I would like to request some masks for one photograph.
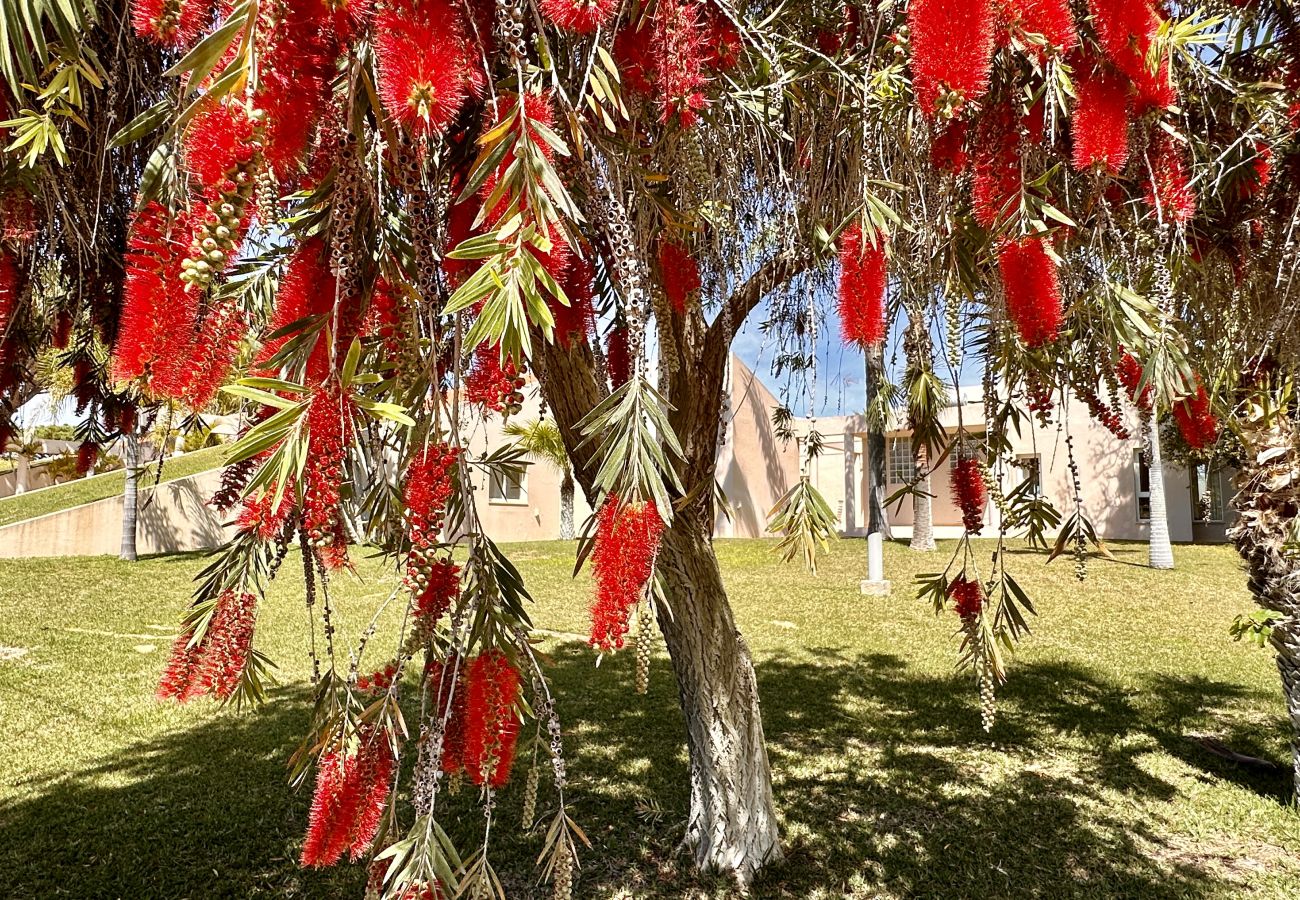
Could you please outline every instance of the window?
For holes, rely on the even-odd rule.
[[[489,501],[494,503],[513,504],[523,504],[527,503],[526,494],[526,473],[524,469],[520,468],[512,471],[506,471],[495,469],[491,473],[489,481]]]
[[[1139,523],[1149,521],[1151,512],[1150,469],[1139,451],[1134,452],[1134,471],[1137,502],[1137,515]]]
[[[910,437],[897,437],[889,439],[887,457],[887,483],[900,485],[909,483],[915,478],[915,466]]]
[[[1028,490],[1032,496],[1042,496],[1041,463],[1039,454],[1017,456],[1014,465],[1017,472],[1017,481],[1013,488],[1017,487],[1022,483],[1029,481]]]
[[[1194,467],[1194,481],[1195,499],[1194,514],[1197,522],[1216,523],[1223,523],[1224,509],[1222,491],[1222,482],[1219,471],[1212,471],[1206,463],[1200,463]]]

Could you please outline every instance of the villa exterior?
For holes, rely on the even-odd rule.
[[[1071,402],[1065,410],[1055,410],[1050,427],[1044,427],[1029,418],[1012,442],[1019,466],[1005,474],[1003,488],[1009,491],[1036,470],[1040,488],[1066,517],[1073,510],[1065,433],[1056,423],[1069,420],[1080,474],[1084,510],[1103,538],[1142,540],[1149,538],[1149,473],[1140,456],[1137,436],[1121,441],[1089,417],[1083,403]],[[727,380],[727,427],[718,450],[717,481],[727,500],[729,516],[719,516],[714,528],[716,537],[757,537],[765,535],[768,511],[800,476],[802,439],[781,441],[772,425],[771,414],[778,401],[757,376],[733,354]],[[547,540],[559,537],[561,473],[544,462],[529,463],[520,485],[491,483],[482,471],[473,475],[486,530],[504,541]],[[864,536],[869,479],[865,462],[867,424],[861,415],[817,419],[824,450],[808,467],[807,474],[838,515],[842,535]],[[1171,539],[1182,543],[1223,541],[1229,512],[1230,472],[1187,471],[1167,462],[1163,468]],[[907,482],[913,475],[910,433],[898,423],[886,432],[886,497]],[[932,477],[932,510],[936,537],[955,537],[961,533],[961,516],[951,499],[948,478],[950,460],[945,460]],[[943,410],[942,423],[951,434],[960,426],[977,435],[985,426],[978,388],[959,390],[960,401]],[[493,415],[470,426],[469,448],[476,456],[507,443],[501,418]],[[909,498],[886,509],[894,538],[911,535],[912,504]],[[537,418],[541,409],[535,381],[527,384],[521,420]],[[579,531],[591,511],[580,489],[576,492],[574,520]],[[991,503],[985,515],[989,534],[996,530],[997,512]],[[1138,431],[1136,417],[1130,412],[1125,424],[1135,436]]]

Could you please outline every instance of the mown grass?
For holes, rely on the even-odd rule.
[[[124,491],[125,471],[118,470],[86,479],[80,479],[10,497],[0,499],[0,526],[5,525],[119,495]],[[161,481],[165,482],[203,472],[221,465],[225,448],[217,446],[166,459],[163,466]],[[157,468],[156,461],[141,474],[140,487],[144,488],[154,484]]]
[[[756,657],[787,859],[763,874],[752,894],[763,898],[1026,897],[1300,897],[1300,817],[1288,804],[1287,730],[1276,672],[1268,653],[1229,640],[1227,624],[1250,606],[1235,559],[1226,547],[1178,547],[1176,572],[1141,568],[1145,547],[1120,545],[1117,563],[1094,562],[1086,584],[1075,583],[1071,564],[1018,553],[1014,563],[1041,612],[999,698],[1000,719],[990,737],[980,731],[976,694],[968,678],[954,673],[955,626],[912,598],[911,576],[942,566],[946,548],[927,556],[889,545],[885,562],[896,587],[889,599],[859,596],[863,542],[840,541],[815,578],[778,564],[767,541],[718,543],[738,621]],[[308,661],[295,557],[290,557],[261,614],[257,644],[279,663],[281,680],[270,703],[253,711],[156,704],[151,690],[201,558],[183,555],[128,564],[105,558],[0,562],[0,643],[9,646],[0,674],[0,897],[359,897],[365,877],[360,867],[305,873],[295,865],[310,794],[287,786],[285,762],[305,727]],[[665,655],[655,655],[649,696],[634,695],[630,652],[605,660],[598,670],[582,641],[589,584],[570,579],[573,546],[555,543],[511,547],[534,595],[562,715],[575,815],[593,840],[575,888],[576,897],[727,897],[732,891],[722,879],[695,875],[678,849],[688,794],[682,724]],[[517,833],[522,776],[499,797],[493,858],[511,897],[545,896],[532,868],[540,836]],[[343,634],[359,632],[388,589],[377,565],[366,562],[366,580],[337,579]],[[471,847],[483,822],[467,791],[449,802],[444,815],[454,836]],[[1237,751],[1278,762],[1277,770],[1238,765],[1211,754],[1189,736],[1213,734]]]

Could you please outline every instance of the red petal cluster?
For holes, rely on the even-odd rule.
[[[678,242],[667,239],[660,239],[658,243],[658,259],[664,292],[671,306],[680,314],[685,314],[688,299],[701,289],[701,280],[698,265],[688,250]]]
[[[283,15],[273,28],[260,29],[258,35],[265,43],[260,52],[258,89],[255,100],[257,106],[267,114],[263,150],[266,161],[280,180],[290,180],[300,172],[312,134],[328,107],[331,99],[337,43],[319,24],[310,5],[282,4]],[[338,5],[345,10],[361,5],[354,2]]]
[[[426,586],[416,599],[414,610],[418,628],[431,628],[449,610],[459,593],[460,569],[449,560],[439,559],[431,563],[426,572],[427,578]]]
[[[323,561],[336,567],[343,561],[336,555],[342,528],[339,510],[347,446],[352,438],[353,406],[351,394],[336,381],[330,381],[318,388],[311,399],[306,416],[308,435],[308,458],[304,471],[303,526],[317,548],[335,547],[335,553],[322,556]]]
[[[165,47],[189,47],[210,21],[213,4],[212,0],[131,0],[131,21],[136,35]]]
[[[555,337],[561,347],[568,348],[577,343],[586,344],[595,333],[594,285],[595,273],[589,250],[587,255],[573,255],[564,273],[561,285],[569,302],[567,306],[549,298],[548,303],[555,320]]]
[[[1269,144],[1262,142],[1255,142],[1253,146],[1254,155],[1250,162],[1245,174],[1237,185],[1237,193],[1241,198],[1246,199],[1258,196],[1266,190],[1272,179],[1272,160],[1273,154]]]
[[[267,334],[275,334],[298,322],[303,322],[302,329],[311,324],[311,320],[332,310],[337,289],[336,279],[328,264],[328,249],[322,236],[314,236],[299,246],[288,262],[276,293],[274,309],[267,330]],[[329,348],[321,330],[314,338],[307,365],[307,379],[311,384],[322,381],[329,370]],[[287,334],[264,340],[256,365],[262,370],[294,335]]]
[[[541,0],[539,5],[542,14],[559,28],[581,34],[589,34],[612,19],[619,9],[620,0]]]
[[[357,678],[356,685],[358,690],[366,693],[387,691],[392,684],[398,673],[398,666],[393,662],[389,662],[382,668],[368,675],[362,675]]]
[[[205,410],[215,397],[218,390],[233,367],[241,344],[247,332],[248,324],[243,310],[234,302],[221,302],[210,307],[199,327],[194,343],[194,352],[191,358],[191,372],[180,397],[192,410]]]
[[[951,470],[951,483],[954,501],[961,512],[964,528],[969,534],[979,534],[983,525],[983,515],[987,500],[987,490],[983,477],[982,467],[978,459],[973,455],[959,451]]]
[[[76,471],[79,476],[84,476],[92,471],[99,458],[100,448],[95,441],[83,441],[78,447],[76,465]]]
[[[1129,399],[1138,409],[1148,411],[1152,409],[1153,397],[1153,390],[1151,384],[1143,385],[1139,395],[1138,389],[1142,379],[1143,368],[1140,362],[1133,356],[1126,352],[1122,352],[1116,367],[1116,374],[1119,381],[1126,389]]]
[[[478,58],[479,52],[460,4],[454,0],[395,0],[378,10],[374,31],[375,53],[379,71],[379,91],[385,111],[394,120],[419,135],[438,137],[445,132],[469,97],[480,92],[485,83]]]
[[[591,608],[592,628],[589,643],[603,652],[610,652],[623,647],[632,611],[639,601],[652,574],[663,529],[663,523],[653,503],[624,503],[614,494],[607,497],[598,514],[596,536],[591,558],[596,590]]]
[[[655,64],[652,53],[653,28],[636,28],[630,25],[617,32],[612,50],[624,84],[631,92],[648,97],[654,93]]]
[[[324,754],[318,764],[317,778],[301,860],[303,867],[324,867],[334,865],[347,852],[355,862],[368,851],[378,830],[387,800],[396,764],[389,734],[367,725],[360,730],[356,751],[345,755],[336,750]]]
[[[156,693],[158,700],[173,699],[183,702],[205,694],[224,701],[233,694],[249,658],[255,622],[257,602],[254,595],[227,590],[218,599],[202,638],[195,644],[193,627],[187,628],[176,639]]]
[[[969,156],[965,147],[968,129],[966,122],[958,120],[950,124],[942,131],[933,137],[930,147],[930,163],[936,168],[954,174],[959,174],[965,170],[969,160]]]
[[[483,343],[475,348],[473,365],[466,379],[466,398],[470,403],[498,413],[504,411],[512,401],[512,395],[519,393],[524,383],[511,361],[501,366],[499,345]]]
[[[185,291],[178,277],[180,261],[185,250],[176,233],[185,233],[179,222],[174,230],[166,209],[156,202],[150,200],[136,215],[129,229],[124,263],[126,272],[123,290],[123,310],[111,365],[112,376],[117,380],[131,380],[145,374],[160,375],[165,384],[180,381],[190,348],[197,307],[194,293]]]
[[[1162,128],[1156,127],[1148,153],[1152,175],[1147,186],[1147,201],[1158,213],[1162,221],[1177,224],[1187,223],[1196,212],[1196,195],[1191,187],[1183,150],[1176,140]]]
[[[699,0],[660,0],[656,5],[653,19],[651,48],[661,121],[667,123],[676,115],[683,127],[692,127],[698,120],[698,113],[709,105],[703,90],[708,82],[703,71],[709,51],[706,42],[708,34],[703,24]]]
[[[445,443],[426,446],[415,452],[408,464],[404,492],[405,514],[407,533],[414,547],[427,548],[438,542],[444,519],[445,508],[453,490],[453,473],[459,458],[460,450]]]
[[[234,171],[249,164],[257,154],[259,148],[255,146],[256,128],[246,106],[241,103],[210,102],[190,121],[183,139],[183,155],[187,169],[204,189],[220,190]]]
[[[1208,393],[1198,378],[1195,393],[1175,403],[1172,411],[1175,420],[1184,439],[1191,448],[1198,450],[1202,450],[1216,442],[1219,435],[1219,426],[1212,410]]]
[[[1077,106],[1072,119],[1073,166],[1083,172],[1095,166],[1116,176],[1125,166],[1129,157],[1129,106],[1127,82],[1122,75],[1100,66],[1089,71],[1085,66],[1077,82]]]
[[[286,486],[279,503],[273,506],[277,487],[273,481],[264,491],[257,495],[245,498],[241,511],[236,520],[236,527],[241,531],[255,534],[264,541],[274,540],[282,533],[294,509],[295,495],[291,485]]]
[[[1046,237],[1031,237],[1004,243],[999,251],[998,257],[1008,316],[1015,326],[1022,341],[1030,348],[1036,348],[1055,339],[1059,332],[1063,317],[1062,301],[1055,260],[1049,255]]]
[[[464,760],[466,705],[465,672],[461,660],[453,654],[444,662],[431,656],[427,658],[425,668],[425,688],[428,693],[437,717],[445,726],[440,764],[444,772],[453,774],[465,772]]]
[[[1040,35],[1046,39],[1048,47],[1057,54],[1066,55],[1078,45],[1079,38],[1069,0],[1002,0],[1003,14],[1009,27],[1030,34]],[[1042,49],[1035,48],[1036,53],[1041,59],[1045,54]]]
[[[992,0],[912,0],[908,8],[908,22],[911,38],[911,66],[914,90],[922,115],[933,119],[947,103],[943,102],[946,96],[952,96],[951,110],[955,112],[968,103],[979,100],[988,90],[995,42],[995,12]]]
[[[611,328],[607,336],[606,357],[606,368],[612,387],[616,389],[627,383],[631,378],[633,367],[630,351],[627,326],[622,323]]]
[[[861,224],[854,223],[841,234],[839,244],[841,270],[838,292],[838,301],[842,332],[845,340],[864,348],[878,344],[885,338],[886,326],[884,303],[886,280],[886,235],[877,234],[874,241],[866,239]]]
[[[1002,103],[991,109],[983,116],[978,127],[975,141],[972,194],[972,213],[978,224],[987,229],[991,229],[1008,216],[1018,202],[1022,184],[1022,178],[1018,131],[1015,124],[1016,116],[1008,103]]]
[[[520,681],[518,671],[500,650],[492,649],[483,652],[470,662],[465,673],[464,768],[471,781],[478,785],[489,784],[496,789],[507,783],[513,760],[520,722],[515,707],[519,694]]]
[[[954,602],[954,609],[963,622],[971,622],[979,616],[985,599],[982,587],[978,581],[959,576],[948,584],[946,597]]]
[[[1132,82],[1137,93],[1139,110],[1151,107],[1165,109],[1173,104],[1176,97],[1170,77],[1168,59],[1164,60],[1154,74],[1147,68],[1146,57],[1162,20],[1150,0],[1087,0],[1099,41],[1108,58]]]
[[[0,249],[0,345],[4,342],[8,335],[9,327],[17,310],[19,291],[19,273],[14,257]]]

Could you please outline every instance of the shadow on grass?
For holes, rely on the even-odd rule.
[[[1003,716],[990,741],[979,730],[972,689],[964,678],[920,676],[892,655],[851,656],[827,650],[797,659],[770,657],[759,666],[766,726],[788,845],[787,861],[763,874],[753,893],[759,897],[848,896],[859,883],[862,896],[1006,897],[1083,896],[1199,897],[1231,893],[1234,885],[1167,847],[1167,827],[1148,811],[1176,795],[1174,786],[1149,773],[1137,757],[1162,748],[1214,778],[1233,780],[1271,798],[1285,796],[1285,778],[1248,773],[1196,746],[1183,736],[1212,712],[1242,700],[1244,691],[1234,685],[1201,679],[1152,678],[1140,693],[1118,687],[1073,664],[1022,665],[1000,699]],[[310,797],[287,786],[285,763],[307,722],[306,690],[282,688],[266,707],[250,713],[216,712],[199,726],[125,749],[119,756],[38,789],[40,795],[0,810],[0,897],[361,897],[365,874],[357,865],[323,873],[300,871],[295,862]],[[575,814],[596,846],[585,854],[575,896],[681,897],[725,894],[725,882],[693,873],[677,850],[688,790],[681,718],[665,659],[656,658],[651,693],[641,698],[631,692],[631,654],[621,654],[594,673],[589,652],[572,643],[554,651],[552,674],[564,717]],[[522,773],[499,799],[494,860],[511,897],[545,896],[531,868],[540,846],[538,834],[517,837]],[[449,802],[458,844],[470,847],[483,820],[466,791]]]

